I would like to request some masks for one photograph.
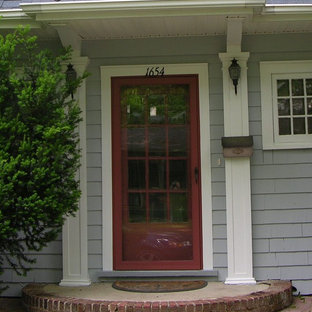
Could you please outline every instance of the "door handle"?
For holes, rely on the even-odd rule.
[[[195,176],[195,181],[197,185],[198,183],[199,171],[197,166],[196,168],[195,166],[194,172]]]

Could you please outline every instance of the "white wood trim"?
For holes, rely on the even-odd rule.
[[[102,146],[103,186],[102,192],[103,196],[103,271],[109,271],[113,270],[113,257],[112,250],[113,246],[112,209],[112,173],[111,118],[111,77],[118,76],[144,76],[146,72],[146,67],[157,66],[164,66],[166,75],[181,74],[198,74],[199,78],[199,95],[200,125],[201,159],[202,213],[203,256],[203,270],[213,270],[212,224],[211,182],[210,143],[210,135],[209,102],[208,63],[200,64],[155,64],[131,66],[101,66],[101,85],[102,107]]]
[[[261,94],[262,127],[262,134],[263,148],[264,150],[275,149],[285,149],[308,148],[312,148],[312,140],[306,137],[311,135],[306,135],[302,136],[298,135],[293,135],[281,138],[276,134],[277,129],[274,126],[274,119],[276,115],[274,113],[273,100],[274,92],[272,82],[273,84],[273,76],[281,75],[288,75],[288,78],[294,75],[299,78],[300,76],[304,78],[308,75],[312,76],[312,60],[306,60],[304,61],[278,61],[260,62],[260,72]]]
[[[62,286],[83,286],[91,284],[88,273],[88,259],[87,212],[87,166],[86,157],[87,153],[86,136],[86,81],[84,80],[74,96],[79,100],[79,105],[82,112],[82,120],[79,125],[79,133],[81,153],[81,165],[79,171],[79,177],[81,193],[81,197],[79,203],[79,209],[76,213],[75,217],[68,217],[63,227],[63,278],[60,284]],[[71,61],[79,76],[83,73],[90,60],[86,57],[73,57]]]

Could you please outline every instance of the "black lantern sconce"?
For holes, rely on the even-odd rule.
[[[77,78],[77,73],[74,68],[72,64],[68,64],[67,66],[66,75],[66,81],[69,89],[70,95],[71,93],[71,97],[73,100],[74,87],[74,83]]]
[[[240,79],[241,68],[237,62],[238,61],[234,58],[232,61],[232,62],[228,69],[229,71],[230,78],[232,79],[234,87],[235,87],[235,93],[237,96],[237,88],[239,77]]]

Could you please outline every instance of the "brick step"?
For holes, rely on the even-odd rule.
[[[172,295],[172,300],[166,301],[150,300],[124,301],[121,294],[119,301],[83,299],[78,296],[74,297],[68,297],[52,295],[44,291],[46,284],[30,284],[23,288],[23,302],[28,312],[223,312],[227,311],[272,312],[279,311],[291,305],[293,300],[291,282],[287,281],[265,281],[270,286],[263,291],[253,292],[243,296],[215,298],[196,300],[176,300],[174,295]]]

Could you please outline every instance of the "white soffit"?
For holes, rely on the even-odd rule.
[[[292,6],[288,5],[278,6],[265,6],[265,0],[156,0],[134,0],[86,1],[67,1],[63,0],[55,2],[42,2],[22,4],[20,9],[13,13],[0,11],[0,15],[3,15],[0,28],[12,28],[22,21],[30,23],[35,34],[48,39],[56,36],[53,26],[58,24],[67,25],[80,36],[82,40],[147,38],[152,37],[176,37],[226,35],[226,23],[227,17],[243,17],[243,35],[260,34],[296,33],[312,32],[312,6]]]

